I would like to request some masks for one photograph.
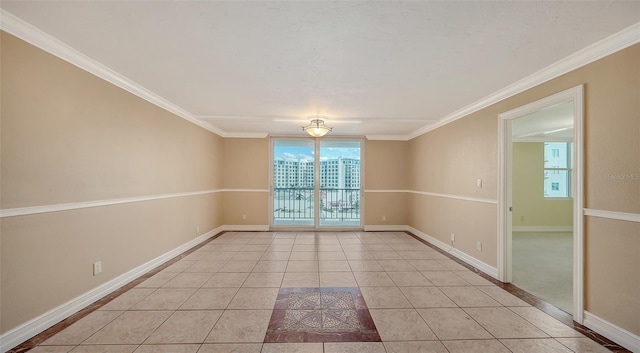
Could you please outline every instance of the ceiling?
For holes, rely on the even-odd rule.
[[[573,102],[568,102],[540,110],[531,114],[512,120],[512,138],[516,141],[573,141],[573,130],[574,121]]]
[[[422,1],[403,2],[303,1],[295,2],[267,1],[253,2],[219,1],[4,1],[0,3],[1,8],[99,63],[197,121],[201,125],[231,136],[248,136],[254,134],[303,135],[301,126],[307,124],[311,115],[323,115],[336,135],[381,136],[403,139],[418,130],[443,121],[446,117],[487,97],[602,39],[640,22],[640,1]]]

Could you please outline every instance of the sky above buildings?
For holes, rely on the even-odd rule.
[[[315,152],[313,146],[280,146],[276,144],[274,147],[274,159],[294,160],[299,161],[303,160],[306,161],[313,161]],[[330,159],[345,158],[360,159],[360,147],[320,147],[320,160]]]

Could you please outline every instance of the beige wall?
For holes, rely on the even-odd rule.
[[[270,221],[269,216],[269,194],[262,191],[247,191],[247,189],[268,189],[271,184],[269,177],[270,159],[270,140],[266,139],[224,139],[224,190],[224,223],[228,225],[268,225]],[[394,191],[381,193],[375,192],[365,193],[364,217],[366,225],[407,225],[406,198],[408,150],[408,143],[403,141],[372,141],[366,140],[364,144],[365,158],[364,166],[365,170],[364,189]],[[241,215],[246,215],[247,219],[243,220]],[[383,216],[387,217],[385,221],[381,221]]]
[[[364,145],[365,151],[365,173],[364,188],[367,190],[407,190],[409,155],[408,143],[404,141],[388,141],[366,140]]]
[[[592,209],[640,214],[640,181],[636,178],[614,178],[621,175],[640,175],[640,58],[640,43],[474,113],[410,141],[410,185],[417,190],[474,197],[483,197],[495,199],[497,183],[497,118],[499,114],[581,84],[585,84],[585,206]],[[585,217],[586,310],[635,334],[640,334],[640,290],[635,279],[640,270],[637,260],[640,256],[639,233],[636,224],[616,220]],[[448,243],[448,231],[456,226],[456,222],[468,220],[487,206],[476,201],[465,201],[468,207],[455,207],[450,212],[459,212],[457,221],[450,217],[434,218],[431,223],[423,220],[440,206],[432,206],[430,201],[414,200],[410,207],[409,225]],[[484,215],[494,224],[481,224],[470,233],[456,234],[456,242],[470,243],[481,234],[486,241],[482,248],[497,249],[496,220],[496,209]],[[484,189],[475,189],[475,178],[483,177]],[[497,262],[494,258],[485,260],[489,265]],[[414,199],[427,198],[431,196],[413,195]],[[466,250],[468,254],[477,257],[472,250]],[[613,235],[608,229],[613,229],[617,232]],[[615,246],[602,246],[614,242]]]
[[[408,180],[411,189],[416,191],[435,192],[459,196],[465,196],[477,198],[495,199],[497,195],[497,118],[493,116],[472,116],[449,124],[409,141],[409,163],[411,170]],[[483,188],[477,188],[475,182],[478,178],[483,179]]]
[[[223,185],[223,139],[3,32],[1,42],[1,155],[0,207],[4,209],[220,189]],[[201,234],[223,225],[222,196],[219,192],[194,196],[180,197],[66,211],[2,218],[0,222],[1,264],[0,334],[13,328],[195,238],[197,226]],[[104,272],[98,276],[92,276],[92,263],[101,260]]]
[[[636,328],[640,327],[640,283],[638,279],[640,272],[640,223],[635,222],[615,221],[594,217],[587,217],[585,221],[585,245],[586,249],[585,266],[585,272],[589,274],[585,277],[586,307],[590,312],[638,335],[639,333]]]
[[[102,80],[6,34],[2,34],[2,61],[3,131],[2,208],[10,208],[204,190],[222,187],[222,169],[212,167],[222,162],[222,139]],[[202,151],[210,151],[204,157]]]
[[[407,194],[408,158],[408,143],[404,141],[383,141],[365,140],[364,183],[365,194],[364,211],[364,224],[368,226],[373,225],[407,225]],[[372,192],[383,190],[387,192]],[[386,219],[382,219],[383,215]]]
[[[497,231],[496,220],[496,205],[492,204],[472,202],[448,198],[428,196],[417,194],[410,194],[409,199],[408,211],[411,226],[447,244],[451,244],[450,239],[450,233],[456,234],[453,247],[487,264],[495,267],[497,260],[497,247],[495,243]],[[477,242],[481,242],[482,251],[478,251],[476,247]]]
[[[268,189],[270,184],[269,179],[270,157],[270,143],[268,138],[256,139],[240,139],[228,138],[224,140],[223,184],[225,189]]]
[[[0,207],[9,208],[206,190],[268,188],[268,140],[222,139],[4,33],[2,41],[0,148],[1,154]],[[640,45],[635,45],[407,142],[365,141],[365,188],[372,190],[405,190],[495,200],[497,193],[497,118],[498,114],[580,84],[585,84],[585,199],[587,208],[640,214],[640,180],[616,176],[640,174]],[[268,193],[236,191],[0,219],[2,261],[0,333],[6,331],[196,237],[195,226],[204,232],[224,224],[268,224]],[[636,223],[585,217],[586,310],[635,334],[640,334],[640,289],[637,282],[640,231]],[[452,199],[416,193],[366,193],[364,217],[368,225],[407,224],[448,244],[450,232],[456,233],[455,247],[495,267],[497,259],[496,204]],[[103,260],[104,273],[94,278],[91,274],[91,262]],[[475,241],[483,241],[483,252],[475,251]],[[483,178],[483,188],[476,188],[476,178]],[[247,221],[237,219],[247,213]]]
[[[456,121],[410,141],[410,167],[409,184],[411,189],[420,192],[434,193],[487,200],[495,200],[497,192],[497,118],[493,116],[477,116]],[[451,244],[451,233],[455,234],[454,247],[492,266],[497,265],[496,204],[482,202],[457,200],[423,194],[415,193],[411,195],[408,225],[447,244]],[[476,179],[482,179],[482,188],[476,188]],[[482,242],[482,251],[476,251],[476,242]]]
[[[224,184],[224,225],[241,225],[245,226],[256,225],[269,225],[269,203],[271,199],[268,192],[263,191],[269,189],[270,185],[269,177],[270,159],[270,143],[268,138],[261,139],[224,139],[224,172],[223,176]],[[245,214],[247,219],[242,219]]]
[[[513,227],[571,227],[573,223],[573,199],[544,198],[544,142],[513,142]]]

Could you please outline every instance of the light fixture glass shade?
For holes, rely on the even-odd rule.
[[[325,135],[333,129],[325,125],[323,120],[319,119],[313,119],[308,126],[304,127],[303,126],[303,130],[313,137],[321,137]]]

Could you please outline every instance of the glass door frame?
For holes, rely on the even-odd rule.
[[[280,136],[270,136],[270,142],[269,185],[269,225],[271,230],[338,230],[362,230],[364,226],[365,198],[364,190],[365,164],[365,139],[362,137],[324,137],[320,138],[302,137]],[[304,141],[314,140],[314,226],[275,225],[274,198],[275,189],[274,184],[274,163],[275,159],[274,152],[275,140],[289,141],[293,141],[297,140]],[[360,146],[360,164],[359,217],[360,221],[359,226],[321,226],[320,223],[320,191],[321,187],[320,182],[320,141],[348,141],[359,142]]]

